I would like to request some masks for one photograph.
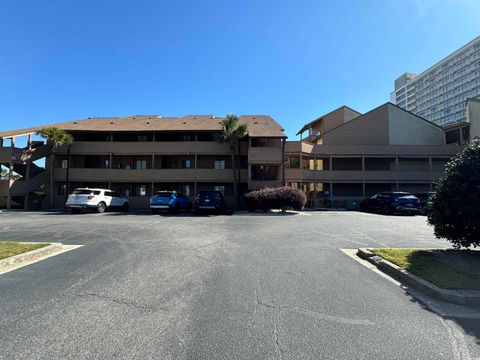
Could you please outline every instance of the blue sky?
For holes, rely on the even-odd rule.
[[[269,114],[283,125],[291,139],[301,125],[344,104],[363,112],[388,101],[394,79],[406,71],[422,71],[480,34],[479,16],[480,4],[478,0],[439,0],[286,1],[282,0],[164,1],[88,1],[37,1],[0,0],[0,130],[99,116],[122,116],[140,114],[157,114],[165,116],[179,116],[191,114]]]

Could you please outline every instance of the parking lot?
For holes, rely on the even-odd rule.
[[[0,241],[48,241],[85,246],[0,276],[0,358],[64,358],[260,359],[383,358],[459,359],[479,357],[479,318],[438,316],[396,285],[344,254],[340,249],[364,247],[447,247],[448,243],[435,238],[424,216],[388,216],[351,212],[306,212],[300,215],[235,213],[229,216],[196,216],[190,213],[157,215],[141,212],[73,215],[61,212],[12,212],[0,212]]]

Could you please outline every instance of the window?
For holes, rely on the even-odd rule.
[[[135,188],[135,196],[146,196],[146,185],[136,185]]]
[[[186,159],[182,160],[182,168],[191,168],[191,160],[189,159]]]
[[[145,160],[136,160],[136,169],[146,169],[147,167],[147,161]]]
[[[214,168],[217,169],[225,169],[225,160],[215,160],[214,164]]]
[[[66,169],[68,166],[68,161],[67,159],[63,159],[61,162],[61,168]]]
[[[104,163],[104,167],[105,169],[109,169],[110,167],[110,161],[109,159],[105,159]]]
[[[191,187],[190,189],[190,185],[184,185],[182,188],[183,193],[187,196],[190,196],[191,192],[190,191]]]
[[[223,196],[224,194],[225,196],[225,186],[221,185],[222,186],[214,186],[214,190],[217,191],[221,192]]]
[[[147,140],[147,135],[140,135],[138,136],[137,137],[137,141],[140,142],[146,142]]]

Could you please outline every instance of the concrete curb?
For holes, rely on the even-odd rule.
[[[433,297],[456,304],[463,305],[480,305],[480,291],[476,290],[453,290],[441,288],[429,282],[386,260],[381,257],[374,254],[365,248],[359,248],[357,252],[357,256],[368,261],[384,272],[390,275],[403,283],[407,284]]]
[[[60,251],[62,248],[62,243],[51,243],[48,246],[30,251],[25,253],[20,254],[1,260],[0,261],[0,270],[4,269],[9,267],[18,265],[24,262],[29,262],[41,257],[46,256],[52,253]],[[24,243],[29,243],[28,241]]]

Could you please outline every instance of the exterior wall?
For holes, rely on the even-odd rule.
[[[361,145],[384,145],[388,144],[388,103],[378,108],[351,121],[329,132],[326,132],[323,137],[323,145],[344,145],[348,144]]]
[[[394,106],[388,105],[388,136],[389,138],[388,143],[392,145],[445,145],[445,133],[441,128],[430,123],[408,112],[402,110]]]
[[[469,100],[467,104],[467,121],[470,125],[470,140],[475,138],[476,137],[480,137],[480,101],[474,100]]]

